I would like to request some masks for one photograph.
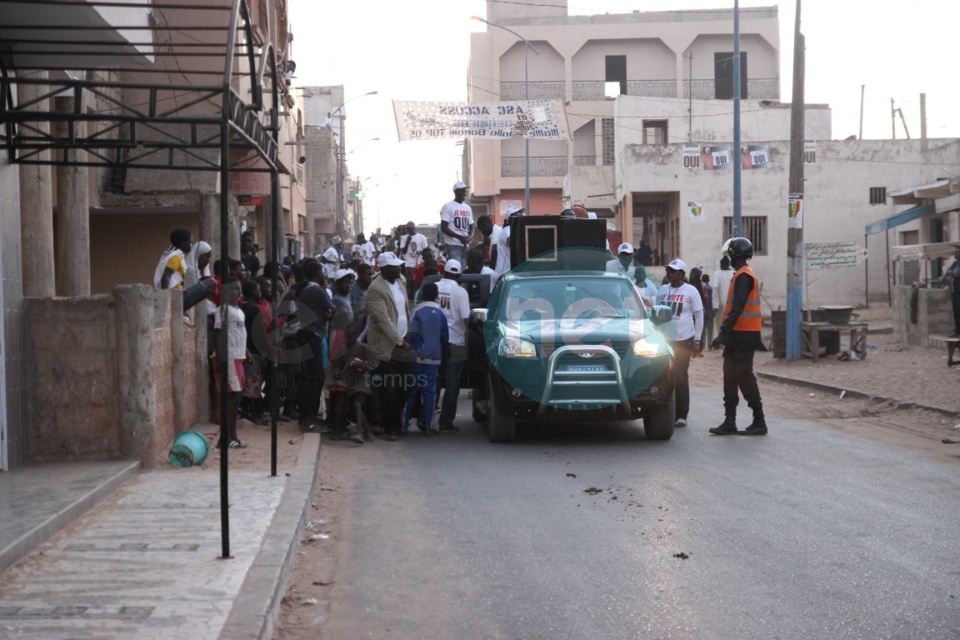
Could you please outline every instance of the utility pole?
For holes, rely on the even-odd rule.
[[[891,98],[890,102],[891,106],[891,112],[892,134],[892,139],[896,139],[896,109],[895,105],[894,98]]]
[[[793,81],[791,120],[791,134],[789,176],[789,190],[792,198],[799,198],[799,206],[803,207],[804,177],[804,138],[805,124],[804,120],[805,52],[804,36],[801,32],[801,0],[797,0],[796,8]],[[804,262],[802,216],[799,228],[788,227],[787,250],[787,303],[786,326],[786,356],[788,360],[798,360],[802,355],[802,344],[801,327],[803,304],[803,290]]]
[[[732,154],[734,172],[733,177],[733,232],[732,237],[739,237],[742,233],[742,197],[741,186],[742,170],[740,100],[741,102],[741,79],[740,44],[739,2],[735,0],[734,7],[734,44],[733,89],[734,111],[734,138]]]
[[[921,151],[926,152],[928,149],[927,126],[926,101],[926,93],[920,93],[920,121]]]

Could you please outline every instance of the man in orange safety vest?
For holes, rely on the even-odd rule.
[[[753,361],[756,350],[766,351],[761,339],[762,322],[760,300],[760,282],[747,262],[753,257],[753,245],[747,238],[737,237],[728,241],[726,253],[735,272],[728,291],[718,336],[711,345],[714,350],[724,346],[723,359],[723,384],[725,419],[722,424],[708,430],[715,435],[766,435],[768,431],[763,412],[761,396],[753,369]],[[753,412],[753,421],[745,430],[738,430],[736,423],[736,412],[739,401],[738,390]]]

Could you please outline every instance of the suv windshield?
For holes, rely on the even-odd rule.
[[[502,319],[508,321],[591,318],[645,318],[644,307],[634,287],[625,279],[605,277],[574,277],[541,278],[509,282],[503,294]]]

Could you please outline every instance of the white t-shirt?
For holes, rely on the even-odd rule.
[[[338,248],[334,246],[330,246],[323,252],[322,257],[332,264],[330,266],[335,270],[339,268],[340,260],[340,253]]]
[[[242,311],[238,308],[234,306],[228,305],[227,309],[228,317],[228,324],[227,339],[228,345],[227,352],[229,360],[246,359],[246,346],[247,338],[245,324],[245,317]],[[214,329],[221,329],[221,314],[219,308],[215,314]]]
[[[483,266],[481,270],[480,275],[488,275],[490,280],[489,289],[491,294],[494,289],[498,279],[498,275],[494,270],[487,266]]]
[[[502,226],[500,225],[494,224],[490,235],[491,241],[491,245],[495,245],[497,242],[502,231]]]
[[[397,325],[400,336],[407,336],[409,326],[407,314],[405,291],[399,279],[392,284],[388,284],[391,290],[394,302],[398,312],[398,321]]]
[[[511,270],[510,266],[511,262],[509,237],[510,239],[510,227],[504,227],[499,235],[497,243],[497,261],[494,269],[499,277]]]
[[[466,326],[465,322],[469,317],[470,312],[469,303],[469,296],[466,290],[459,286],[457,282],[451,279],[443,278],[436,283],[438,290],[437,302],[447,319],[449,333],[450,345],[466,346]]]
[[[404,259],[405,265],[408,269],[417,266],[421,260],[422,251],[428,247],[428,242],[425,236],[419,233],[416,233],[411,236],[406,235],[401,236],[397,253],[398,257]]]
[[[171,247],[163,253],[155,271],[154,285],[158,290],[161,286],[161,280],[166,268],[170,268],[172,272],[168,281],[168,289],[180,289],[183,285],[184,279],[186,272],[186,257],[182,250],[175,247]]]
[[[356,254],[363,263],[373,266],[376,254],[376,250],[374,245],[370,240],[354,248],[356,253]]]
[[[446,221],[455,232],[465,236],[469,236],[471,232],[471,228],[474,222],[471,207],[465,203],[459,203],[455,199],[442,206],[440,213],[441,221]],[[452,246],[463,246],[464,242],[457,237],[451,234],[445,234],[445,244]]]
[[[713,300],[714,308],[722,313],[725,307],[729,288],[735,271],[731,269],[726,270],[720,270],[716,271],[710,283],[714,290]]]
[[[701,297],[696,288],[687,283],[681,283],[680,287],[674,288],[669,283],[661,286],[657,294],[656,305],[666,305],[671,307],[674,317],[672,321],[664,327],[665,335],[670,339],[678,341],[685,340],[692,338],[699,339],[703,329],[703,309]]]

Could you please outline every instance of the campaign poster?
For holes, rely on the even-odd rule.
[[[712,170],[729,168],[731,165],[731,150],[729,147],[713,146],[704,146],[702,152],[703,169],[708,170]]]
[[[788,228],[803,229],[803,194],[797,193],[790,193],[788,200]]]

